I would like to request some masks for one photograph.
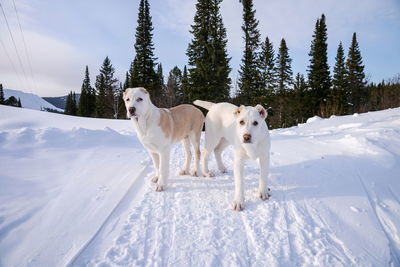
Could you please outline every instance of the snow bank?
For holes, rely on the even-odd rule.
[[[7,89],[3,89],[4,91],[4,95],[6,99],[10,97],[10,96],[14,96],[17,100],[20,99],[22,107],[25,108],[39,110],[43,110],[47,108],[49,109],[56,110],[59,112],[65,111],[56,107],[39,96],[31,93],[27,93],[17,90]]]

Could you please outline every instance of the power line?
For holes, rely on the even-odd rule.
[[[24,67],[20,56],[16,45],[14,39],[7,19],[2,5],[0,1],[0,7],[2,11],[10,36],[12,40],[13,45],[15,49],[15,51],[17,55],[20,65],[22,69],[23,75],[25,79],[28,86],[29,86],[29,83],[27,79],[25,69]]]
[[[12,61],[10,55],[8,53],[4,44],[1,40],[1,39],[0,37],[0,42],[7,57],[13,69],[16,74],[21,85],[23,86],[23,83],[19,74],[15,67],[15,66]]]
[[[24,46],[26,57],[28,61],[28,65],[30,70],[31,77],[35,88],[37,89],[35,79],[33,73],[32,66],[30,58],[27,47],[26,43],[22,29],[18,13],[16,6],[15,1],[13,0],[13,4],[16,15],[20,30]]]

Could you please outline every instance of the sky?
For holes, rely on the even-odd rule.
[[[122,83],[134,57],[134,36],[137,23],[139,0],[120,0],[116,1],[98,0],[0,0],[5,16],[0,9],[0,81],[4,88],[14,89],[45,96],[64,96],[70,91],[80,92],[85,66],[88,64],[92,86],[105,56],[109,57],[115,69],[115,75]],[[292,61],[293,73],[299,72],[306,75],[309,62],[309,51],[316,20],[325,13],[328,32],[328,48],[329,66],[333,69],[338,44],[342,41],[346,55],[350,45],[353,32],[356,32],[367,76],[370,81],[376,82],[393,77],[400,72],[400,0],[253,0],[262,40],[269,36],[277,52],[281,39],[285,38]],[[196,0],[149,0],[154,32],[153,39],[157,61],[162,63],[165,80],[172,67],[177,66],[182,69],[187,62],[186,49],[191,39],[190,28],[194,18]],[[232,70],[230,75],[233,81],[237,79],[243,48],[242,29],[242,9],[239,0],[224,0],[221,4],[221,12],[227,31],[228,45],[227,49]],[[11,32],[9,33],[5,17]]]

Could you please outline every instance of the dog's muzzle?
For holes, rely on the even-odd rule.
[[[244,134],[243,137],[243,142],[246,143],[251,143],[251,137],[253,137],[249,134]]]
[[[136,108],[134,107],[129,107],[129,109],[128,109],[130,114],[133,116],[135,116]]]

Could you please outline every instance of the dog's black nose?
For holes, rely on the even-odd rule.
[[[136,108],[134,107],[129,107],[129,111],[131,115],[135,115]]]
[[[244,142],[246,143],[250,143],[251,141],[251,135],[249,134],[244,134],[243,137]]]

